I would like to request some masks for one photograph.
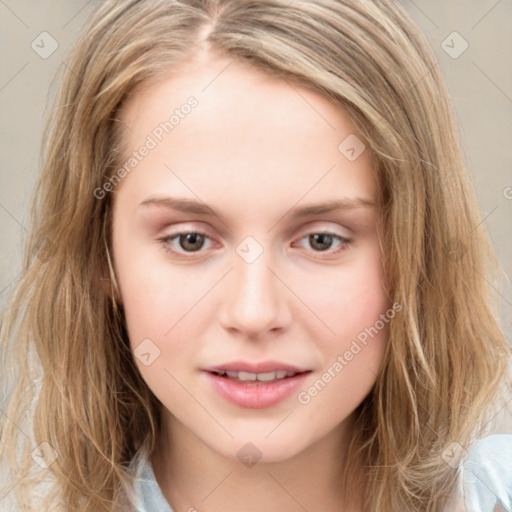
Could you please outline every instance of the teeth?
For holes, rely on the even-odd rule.
[[[276,372],[272,371],[274,372],[260,373],[256,374],[256,377],[258,381],[271,381],[276,379]]]
[[[233,372],[238,379],[244,381],[253,381],[257,380],[257,374],[246,372],[241,371],[239,372]]]
[[[290,371],[286,371],[282,370],[263,373],[256,373],[241,371],[240,372],[234,371],[222,371],[215,372],[219,375],[228,375],[226,376],[233,379],[237,379],[241,381],[260,381],[262,382],[273,381],[277,379],[282,379],[296,375],[296,372]]]

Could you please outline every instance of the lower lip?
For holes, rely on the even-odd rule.
[[[275,381],[270,383],[250,381],[246,384],[226,378],[210,372],[206,372],[214,389],[224,398],[228,401],[240,407],[258,409],[274,406],[287,398],[301,387],[310,372],[301,373],[295,376]]]

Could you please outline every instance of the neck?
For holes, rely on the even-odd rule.
[[[352,424],[352,417],[349,422],[343,424],[303,451],[286,460],[274,462],[260,461],[249,467],[236,459],[225,457],[203,443],[183,425],[175,420],[171,429],[163,429],[151,459],[154,473],[163,494],[175,511],[232,512],[242,510],[249,512],[258,512],[262,510],[278,510],[282,512],[297,512],[305,510],[324,510],[346,512],[362,512],[360,491],[353,488],[350,497],[343,497],[341,491],[341,479],[343,471],[348,426]],[[349,474],[356,475],[355,467]]]

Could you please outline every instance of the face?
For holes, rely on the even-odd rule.
[[[171,432],[188,432],[215,452],[234,459],[241,448],[252,442],[264,461],[285,460],[341,429],[372,388],[383,357],[391,308],[385,293],[381,256],[376,230],[376,188],[369,153],[356,138],[356,130],[346,114],[318,93],[274,79],[238,63],[211,59],[196,66],[190,65],[133,95],[121,113],[128,128],[126,142],[129,152],[120,182],[103,188],[114,194],[113,255],[130,341],[141,376],[164,406],[164,423]]]

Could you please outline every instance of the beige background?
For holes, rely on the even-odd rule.
[[[504,327],[508,340],[512,343],[512,197],[512,0],[402,0],[403,5],[427,35],[439,59],[461,126],[468,167],[475,185],[481,209],[481,219],[489,233],[503,268],[501,281],[492,284],[501,306]],[[37,2],[26,0],[0,0],[0,113],[1,146],[0,189],[0,310],[21,269],[21,255],[28,224],[28,202],[38,171],[39,148],[47,97],[56,91],[55,73],[60,73],[65,65],[67,52],[97,1],[51,0]],[[512,431],[512,415],[495,428]],[[48,32],[59,46],[49,57],[43,54],[51,49],[51,39],[42,32]],[[41,49],[41,37],[46,42]]]

